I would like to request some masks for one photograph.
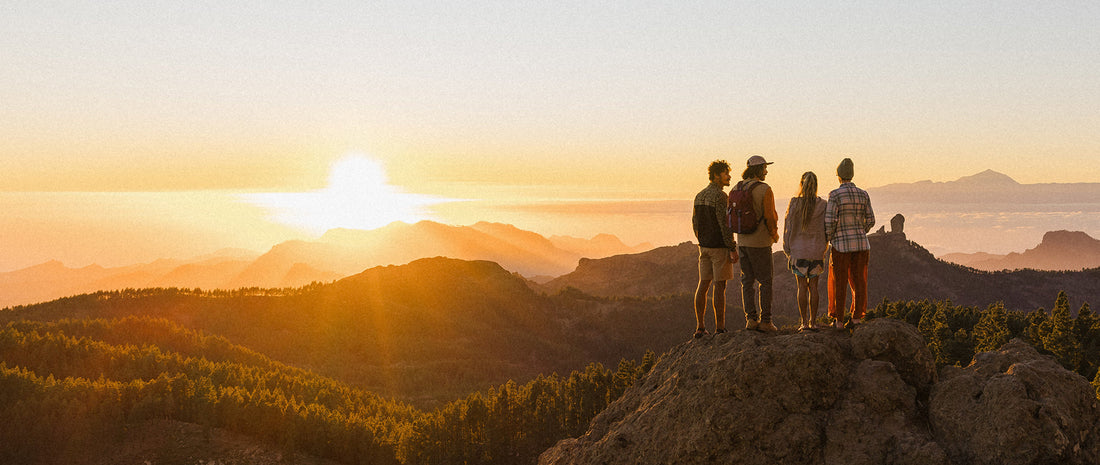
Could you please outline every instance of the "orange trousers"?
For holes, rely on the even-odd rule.
[[[831,317],[841,320],[845,310],[847,287],[851,285],[853,300],[851,308],[851,319],[863,318],[867,307],[867,272],[869,261],[869,251],[850,252],[846,253],[833,250],[830,254],[828,297],[828,313]]]

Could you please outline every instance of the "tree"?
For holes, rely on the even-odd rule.
[[[1059,362],[1068,369],[1076,369],[1080,358],[1080,343],[1074,331],[1074,322],[1070,315],[1068,299],[1064,291],[1060,291],[1058,295],[1051,317],[1041,325],[1041,339],[1043,348],[1055,355]]]
[[[973,335],[975,342],[975,352],[987,352],[997,350],[1011,339],[1011,333],[1008,326],[1008,317],[1002,301],[989,306],[983,313],[978,323],[974,328]]]

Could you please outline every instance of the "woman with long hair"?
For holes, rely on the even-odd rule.
[[[790,200],[785,219],[783,249],[788,258],[788,267],[795,276],[797,284],[797,300],[801,321],[799,331],[803,331],[816,329],[815,324],[819,301],[819,293],[818,289],[819,277],[825,270],[825,258],[828,244],[825,229],[825,215],[827,202],[817,195],[818,184],[816,175],[812,172],[807,172],[802,175],[798,195]]]

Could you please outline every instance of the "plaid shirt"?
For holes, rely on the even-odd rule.
[[[852,182],[843,182],[840,187],[830,192],[825,215],[825,225],[826,235],[834,251],[845,253],[871,250],[866,234],[871,230],[875,223],[875,218],[867,192],[857,187]]]

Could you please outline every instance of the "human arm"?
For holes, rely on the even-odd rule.
[[[731,229],[729,223],[728,199],[726,195],[719,195],[715,200],[715,214],[721,233],[723,241],[728,249],[736,251],[736,243]]]
[[[838,210],[838,203],[834,197],[833,193],[830,193],[829,199],[827,202],[825,213],[825,232],[827,240],[831,243],[836,233]]]
[[[866,234],[871,231],[876,222],[874,214],[869,197],[865,193],[866,205],[865,230]]]
[[[770,224],[773,226],[769,230],[773,244],[779,241],[778,228],[778,215],[775,206],[775,202],[773,190],[769,186],[764,193],[764,213],[766,220],[766,224]]]
[[[789,257],[791,253],[791,248],[790,243],[792,239],[795,221],[792,221],[792,210],[794,206],[795,199],[792,199],[785,214],[783,239],[782,244],[782,248],[785,254]]]

